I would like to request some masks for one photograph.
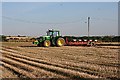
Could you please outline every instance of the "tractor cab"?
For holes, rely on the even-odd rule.
[[[60,32],[56,30],[51,29],[53,30],[48,30],[47,32],[47,36],[54,37],[60,36]]]

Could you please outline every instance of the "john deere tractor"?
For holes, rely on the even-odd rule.
[[[52,46],[56,46],[60,47],[65,45],[65,41],[63,37],[60,35],[60,31],[51,29],[52,30],[48,30],[47,33],[47,35],[46,36],[42,36],[36,39],[37,40],[32,43],[35,44],[38,46],[42,46],[47,47]]]

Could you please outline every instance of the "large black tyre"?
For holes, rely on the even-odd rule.
[[[63,37],[62,39],[61,37],[57,39],[56,44],[58,47],[64,46],[65,45],[65,41]]]
[[[47,47],[51,46],[51,44],[50,40],[45,40],[43,43],[44,48],[45,47]]]

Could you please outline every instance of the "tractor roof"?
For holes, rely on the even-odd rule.
[[[55,31],[60,31],[58,30],[51,29],[47,30],[52,32]]]

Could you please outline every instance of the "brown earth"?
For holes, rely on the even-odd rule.
[[[120,65],[118,62],[118,57],[119,47],[117,46],[110,46],[103,47],[99,46],[93,47],[73,46],[54,47],[47,47],[49,48],[43,47],[37,47],[31,43],[27,42],[3,42],[1,47],[0,48],[1,49],[0,51],[1,55],[0,62],[1,65],[0,68],[2,71],[1,78],[69,78],[73,79],[90,78],[94,78],[117,79],[118,77],[118,66]]]

